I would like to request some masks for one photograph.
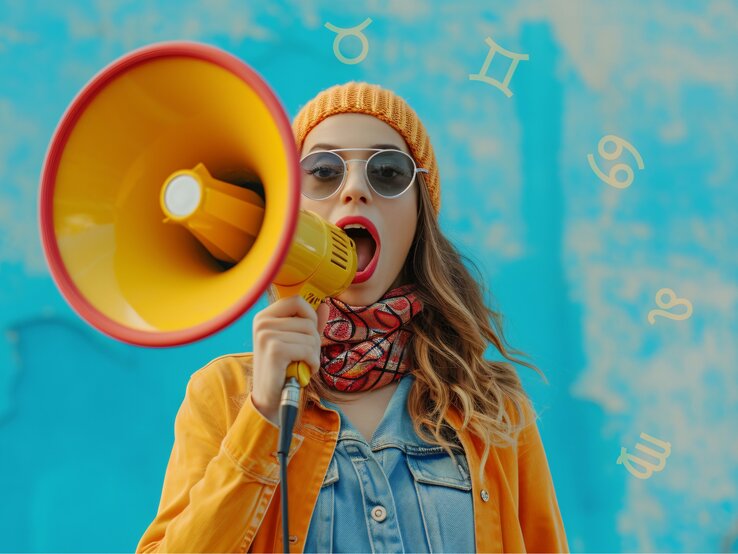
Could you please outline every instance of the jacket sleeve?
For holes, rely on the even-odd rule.
[[[229,429],[214,414],[225,411],[222,400],[207,387],[207,380],[201,372],[195,372],[188,382],[185,397],[176,415],[174,426],[174,442],[164,478],[162,492],[157,514],[139,541],[136,552],[245,552],[251,544],[279,482],[279,463],[276,455],[279,431],[277,427],[256,409],[249,394]],[[289,461],[302,442],[303,437],[295,433],[288,456]]]
[[[527,552],[569,552],[564,526],[557,501],[552,478],[540,434],[534,418],[521,433],[518,445],[519,507],[519,518]]]

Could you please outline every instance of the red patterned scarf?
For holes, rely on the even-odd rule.
[[[329,307],[329,314],[321,340],[321,365],[320,372],[322,379],[328,386],[341,392],[358,392],[377,389],[401,379],[410,368],[405,353],[405,346],[412,334],[406,324],[422,310],[423,304],[415,294],[416,284],[406,284],[390,290],[376,302],[368,306],[351,306],[336,298],[328,297],[324,301]]]

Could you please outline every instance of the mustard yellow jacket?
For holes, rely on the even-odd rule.
[[[246,372],[252,361],[252,353],[222,355],[194,373],[187,384],[185,397],[176,415],[174,443],[166,470],[158,512],[140,540],[135,552],[283,552],[280,503],[278,447],[278,428],[258,411],[251,400],[249,378]],[[547,460],[536,423],[532,421],[519,436],[517,447],[495,448],[491,450],[483,480],[479,481],[479,468],[483,451],[483,443],[467,431],[459,432],[461,417],[452,407],[449,417],[464,447],[471,475],[477,552],[568,552],[568,545]],[[336,445],[340,421],[337,412],[312,404],[296,424],[288,459],[288,493],[291,551],[302,553],[313,509]]]

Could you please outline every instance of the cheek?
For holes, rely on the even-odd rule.
[[[397,206],[389,220],[393,223],[392,227],[391,236],[396,237],[396,242],[404,248],[409,248],[414,237],[417,224],[416,205],[411,197],[408,202],[404,202],[402,206]]]
[[[412,219],[408,218],[407,213],[401,213],[392,219],[394,224],[387,228],[387,236],[392,237],[388,244],[383,245],[383,251],[386,247],[388,256],[399,263],[403,263],[411,246],[415,234],[416,222]]]
[[[328,214],[323,212],[325,211],[320,208],[324,208],[323,203],[311,200],[301,195],[300,205],[300,209],[307,210],[314,212],[326,220]]]

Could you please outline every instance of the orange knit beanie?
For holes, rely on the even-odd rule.
[[[390,125],[403,137],[418,167],[425,168],[430,172],[423,175],[436,216],[440,210],[440,187],[437,163],[429,137],[422,123],[415,112],[405,100],[391,91],[380,86],[364,82],[351,81],[346,83],[333,86],[322,91],[302,107],[294,119],[292,125],[298,150],[301,151],[304,139],[313,128],[324,119],[334,114],[353,112],[370,114]]]

